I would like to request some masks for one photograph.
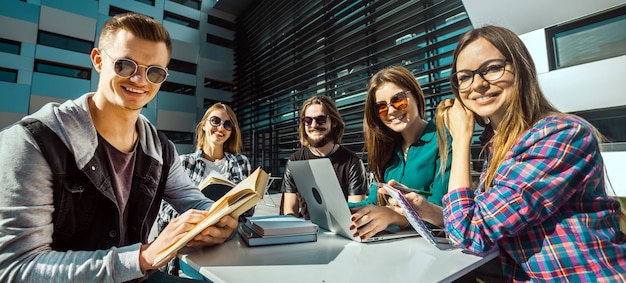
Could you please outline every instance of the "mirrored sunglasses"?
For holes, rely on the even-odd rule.
[[[108,54],[105,50],[101,50],[105,54],[113,61],[114,65],[114,70],[117,75],[124,78],[128,78],[133,76],[136,74],[138,67],[142,67],[146,69],[146,77],[148,81],[154,84],[159,84],[165,81],[168,75],[167,69],[159,66],[151,66],[141,65],[130,59],[124,58],[115,59]]]
[[[223,126],[224,129],[228,131],[232,131],[235,126],[233,122],[231,120],[227,120],[221,121],[223,120],[219,117],[215,116],[211,116],[209,119],[209,123],[213,126],[216,127]]]
[[[310,127],[314,119],[316,123],[316,124],[320,126],[324,125],[327,121],[327,117],[330,115],[320,115],[316,117],[313,117],[305,116],[301,118],[302,122],[308,127]]]
[[[378,112],[379,117],[383,118],[387,117],[389,111],[389,107],[391,106],[398,110],[404,110],[408,105],[408,94],[412,92],[408,90],[396,94],[392,97],[389,103],[380,102],[375,105],[375,108]]]

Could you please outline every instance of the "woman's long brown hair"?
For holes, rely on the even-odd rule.
[[[471,43],[481,38],[485,39],[491,43],[507,60],[511,64],[514,77],[513,92],[503,118],[499,125],[497,133],[494,132],[491,140],[494,151],[485,174],[483,187],[486,191],[491,187],[497,170],[510,150],[518,141],[522,134],[529,130],[535,123],[549,115],[566,115],[556,109],[546,98],[540,88],[535,66],[531,56],[521,39],[513,32],[505,28],[489,25],[466,32],[461,38],[454,52],[451,73],[455,73],[459,53]],[[436,118],[441,164],[446,164],[448,156],[447,157],[448,140],[444,138],[447,134],[443,120],[443,113],[449,108],[444,105],[453,105],[443,100],[437,108]],[[621,232],[626,232],[626,210],[622,205],[620,219]],[[490,124],[486,124],[481,116],[474,114],[476,123],[484,127],[486,131],[493,131]],[[603,135],[593,126],[592,131],[600,142],[604,140]],[[461,102],[458,89],[452,88],[454,94],[456,98],[455,102]]]
[[[365,138],[365,150],[367,153],[369,171],[373,172],[377,180],[384,181],[384,170],[386,165],[389,161],[396,147],[402,143],[403,139],[401,134],[392,130],[386,126],[379,116],[376,107],[376,92],[380,86],[386,83],[392,83],[403,89],[411,91],[411,98],[416,102],[420,118],[424,119],[425,107],[425,100],[423,92],[414,75],[407,69],[401,66],[391,66],[376,73],[370,80],[368,84],[363,127]]]

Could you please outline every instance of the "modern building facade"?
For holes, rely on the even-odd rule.
[[[216,0],[98,0],[33,0],[23,1],[0,1],[0,59],[0,129],[35,111],[49,101],[59,102],[76,98],[82,94],[96,89],[98,73],[93,69],[89,57],[90,50],[97,45],[97,36],[104,21],[113,15],[130,11],[142,13],[161,21],[170,32],[173,40],[173,53],[169,68],[170,75],[156,98],[143,109],[142,113],[177,143],[178,151],[187,152],[192,150],[193,132],[198,119],[213,101],[231,101],[233,93],[230,88],[233,80],[233,59],[232,48],[213,43],[215,38],[232,41],[234,16],[213,8]]]
[[[339,0],[317,1],[280,0],[266,1],[232,0],[13,0],[0,2],[0,56],[0,127],[4,127],[33,112],[47,102],[73,99],[86,92],[95,90],[98,75],[91,66],[88,53],[97,43],[96,37],[103,22],[112,15],[128,11],[143,13],[163,22],[173,37],[173,54],[169,69],[171,74],[155,100],[146,106],[142,113],[175,142],[180,152],[191,152],[194,126],[213,101],[224,101],[235,108],[244,136],[245,152],[256,166],[260,166],[275,175],[282,174],[287,157],[299,147],[297,134],[299,107],[306,98],[320,93],[335,99],[347,126],[343,143],[365,158],[367,153],[363,151],[362,120],[367,80],[378,70],[391,65],[402,65],[412,70],[427,96],[427,120],[431,117],[438,102],[452,94],[448,80],[453,50],[460,34],[474,27],[489,23],[508,27],[520,35],[532,53],[539,72],[542,86],[551,102],[563,111],[579,114],[592,122],[613,142],[626,142],[626,96],[621,85],[622,69],[626,64],[626,0],[568,1],[566,8],[560,0],[537,0],[521,1],[503,0],[343,1]]]

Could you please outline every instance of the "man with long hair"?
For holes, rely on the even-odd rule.
[[[340,144],[344,131],[345,125],[333,100],[329,96],[312,96],[304,102],[300,109],[299,126],[299,136],[302,147],[289,157],[289,161],[323,158],[330,159],[342,189],[345,199],[350,202],[359,202],[365,198],[368,191],[364,166],[361,159],[354,153]],[[309,218],[304,200],[299,195],[288,165],[283,178],[282,187],[283,197],[281,203],[281,214],[291,214],[297,217]]]

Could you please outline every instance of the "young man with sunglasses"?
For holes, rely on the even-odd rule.
[[[345,125],[333,100],[326,96],[313,96],[305,101],[300,109],[299,137],[302,148],[291,155],[288,161],[324,158],[330,159],[343,191],[344,196],[348,202],[359,202],[366,198],[368,191],[364,167],[361,159],[353,152],[340,144],[344,131]],[[295,183],[287,165],[283,179],[282,186],[283,198],[281,202],[281,213],[309,219],[308,212],[303,198],[299,196]]]
[[[51,103],[0,133],[0,156],[4,163],[0,170],[0,277],[0,282],[94,282],[139,282],[176,282],[180,279],[155,271],[154,259],[158,253],[204,218],[211,203],[190,180],[184,171],[173,144],[140,114],[143,107],[154,98],[167,74],[166,67],[171,57],[171,43],[168,31],[151,17],[135,14],[121,14],[113,17],[104,23],[97,48],[93,49],[90,57],[99,77],[98,90],[62,104]],[[227,215],[221,219],[221,225],[209,227],[191,241],[190,245],[211,245],[223,243],[235,231],[237,220]],[[151,244],[147,242],[150,229],[156,217],[162,197],[184,214],[175,219]]]

